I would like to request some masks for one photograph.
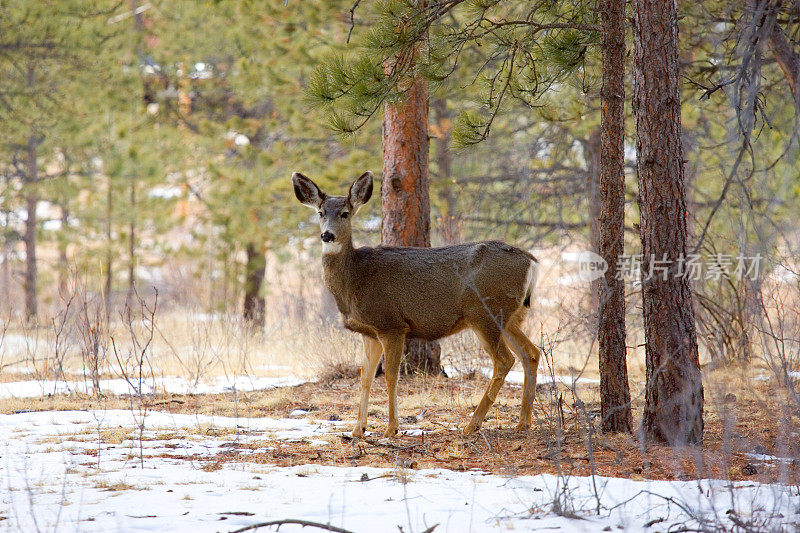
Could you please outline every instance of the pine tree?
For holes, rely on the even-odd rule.
[[[679,271],[687,252],[686,206],[683,163],[679,75],[678,70],[677,11],[674,3],[649,0],[634,0],[634,112],[636,121],[640,222],[642,242],[642,289],[646,350],[646,384],[645,407],[642,425],[646,438],[672,445],[701,444],[703,436],[703,388],[699,365],[691,289],[688,278]]]
[[[598,312],[598,348],[601,383],[601,429],[612,432],[632,431],[631,399],[628,382],[626,349],[624,280],[619,276],[618,262],[624,251],[624,126],[625,0],[604,0],[601,4],[603,31],[602,57],[603,62],[602,111],[600,142],[600,180],[598,193],[600,200],[598,252],[608,266],[604,276],[600,281],[601,287]]]
[[[430,246],[430,208],[428,166],[429,148],[428,118],[429,108],[427,81],[417,75],[413,75],[402,82],[405,88],[399,101],[386,103],[384,107],[383,126],[383,167],[381,191],[382,222],[381,227],[382,244],[389,246]],[[437,374],[441,373],[440,355],[442,350],[437,342],[425,342],[419,339],[406,339],[404,371]],[[391,71],[407,60],[412,62],[424,52],[425,39],[423,38],[411,49],[386,62],[385,69]],[[425,2],[419,2],[417,7],[424,10]]]
[[[246,258],[236,281],[243,295],[237,306],[245,317],[257,324],[263,324],[266,252],[287,242],[286,226],[303,221],[291,202],[286,201],[292,171],[301,170],[313,175],[315,168],[324,173],[313,177],[323,184],[340,186],[343,179],[374,165],[378,157],[353,141],[346,152],[321,125],[324,121],[299,97],[315,63],[326,50],[335,49],[346,37],[338,23],[351,5],[336,1],[321,6],[275,0],[266,3],[236,2],[175,3],[161,6],[158,13],[145,16],[145,38],[157,43],[148,49],[152,62],[158,66],[158,82],[175,90],[159,100],[156,122],[183,130],[197,148],[192,156],[204,179],[195,178],[191,190],[204,202],[214,238],[198,234],[226,262],[238,253]],[[186,45],[186,34],[192,35],[191,47]],[[153,96],[169,92],[153,90]]]
[[[584,22],[580,10],[566,13],[577,18],[565,24],[563,12],[558,5],[529,9],[500,2],[491,2],[481,9],[457,11],[450,5],[398,1],[379,5],[367,13],[373,27],[359,42],[358,52],[346,58],[338,56],[316,71],[310,89],[312,98],[331,109],[331,126],[341,132],[353,132],[383,107],[384,171],[382,179],[383,218],[382,231],[384,244],[430,246],[428,171],[428,82],[439,85],[456,71],[458,60],[467,55],[475,33],[467,29],[487,26],[492,30],[479,32],[483,37],[474,41],[487,45],[491,58],[473,59],[476,69],[495,69],[486,81],[488,96],[482,103],[483,113],[467,113],[461,117],[460,139],[465,145],[485,140],[505,98],[518,98],[531,103],[541,95],[544,85],[564,78],[565,74],[581,64],[586,44],[595,37],[583,38],[573,30]],[[438,348],[415,348],[410,351],[411,367],[417,370],[439,371]],[[449,174],[446,144],[438,143],[439,166]],[[497,24],[497,20],[529,20],[517,29]],[[440,23],[445,14],[450,14],[461,23],[454,27]],[[448,222],[453,222],[452,199],[445,195]],[[553,58],[548,62],[540,61],[539,54]],[[550,65],[549,72],[539,66],[541,62]],[[544,34],[543,44],[537,39],[539,31]]]
[[[4,81],[4,94],[0,112],[5,131],[3,151],[13,162],[13,172],[23,185],[20,194],[24,197],[25,225],[23,239],[25,243],[25,315],[29,321],[35,321],[39,312],[37,247],[40,225],[37,219],[37,208],[42,197],[42,187],[53,177],[46,174],[43,163],[51,159],[66,139],[58,134],[80,121],[85,127],[90,122],[87,116],[75,117],[71,103],[80,96],[79,87],[95,85],[86,81],[96,76],[102,80],[107,56],[97,51],[115,36],[106,21],[115,14],[120,5],[104,2],[88,11],[86,3],[79,0],[67,0],[59,3],[11,3],[4,6],[0,24],[0,39],[4,53],[0,59],[0,72]]]

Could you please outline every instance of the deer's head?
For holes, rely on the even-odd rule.
[[[293,173],[292,178],[295,195],[300,202],[318,213],[321,232],[320,236],[323,247],[323,254],[333,254],[341,252],[343,243],[351,243],[351,217],[370,199],[373,188],[373,176],[371,172],[367,171],[354,181],[347,196],[333,196],[325,194],[312,180],[297,172]]]

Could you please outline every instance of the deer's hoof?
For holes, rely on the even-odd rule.
[[[393,426],[390,425],[386,430],[384,434],[384,437],[393,437],[397,434],[398,430],[398,429],[397,425]]]
[[[462,434],[466,436],[474,434],[478,429],[480,425],[475,425],[471,423],[470,423],[462,430]]]
[[[359,424],[354,427],[354,428],[352,432],[352,437],[356,438],[360,438],[363,437],[365,431],[365,427],[363,425]]]
[[[530,430],[530,423],[525,423],[521,422],[516,425],[515,430],[518,431],[522,432],[526,432]]]

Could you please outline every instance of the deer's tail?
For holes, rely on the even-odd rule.
[[[537,258],[531,257],[530,265],[527,272],[525,284],[525,294],[523,302],[524,306],[530,309],[532,299],[537,281],[539,270],[539,264]]]

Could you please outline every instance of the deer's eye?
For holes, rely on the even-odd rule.
[[[346,219],[348,218],[349,214],[348,212],[344,212],[340,214],[341,218]]]
[[[318,211],[318,216],[320,217],[324,217],[324,215],[322,211]]]

